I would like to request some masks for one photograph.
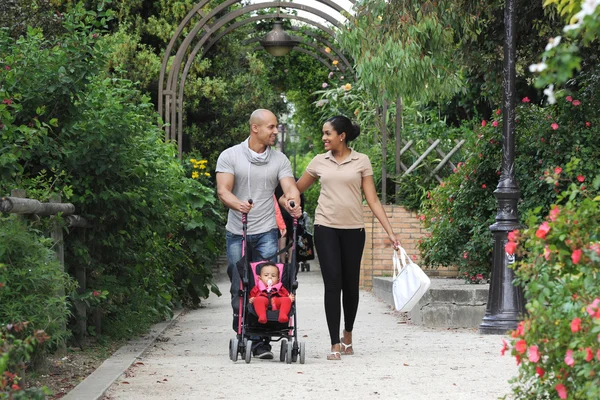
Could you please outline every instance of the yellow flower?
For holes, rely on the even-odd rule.
[[[210,177],[210,173],[206,172],[203,174],[208,177]]]
[[[197,169],[199,167],[198,164],[194,164],[193,167],[195,169]]]
[[[382,16],[378,16],[379,21],[382,21],[383,17],[382,19]]]
[[[204,163],[205,164],[209,161],[205,159],[204,160],[200,160],[199,163]]]
[[[333,63],[333,65],[338,65],[339,61],[337,60],[335,60],[331,63]]]
[[[199,167],[201,169],[206,169],[206,165],[202,164],[200,164]]]
[[[199,177],[199,173],[197,171],[193,171],[192,173],[192,177],[193,179],[197,179]]]
[[[344,89],[348,91],[352,89],[352,85],[350,83],[346,83],[348,84],[344,85]]]
[[[325,52],[327,53],[331,53],[331,49],[329,47],[325,47]]]

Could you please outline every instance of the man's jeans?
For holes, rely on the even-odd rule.
[[[235,314],[239,313],[239,299],[240,282],[241,278],[236,265],[242,256],[242,236],[226,232],[226,240],[228,263],[228,267],[227,272],[231,282],[231,287],[230,291],[232,299],[232,306]],[[277,253],[278,249],[278,235],[277,228],[263,233],[247,235],[247,245],[254,250],[250,253],[252,257],[251,261],[259,261],[263,260],[262,256],[271,256]],[[270,261],[276,262],[276,257],[273,257]]]

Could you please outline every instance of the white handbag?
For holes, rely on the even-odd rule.
[[[396,310],[404,312],[410,311],[417,303],[429,288],[430,284],[430,278],[422,271],[420,267],[411,260],[404,249],[400,246],[400,257],[398,257],[398,252],[394,249],[393,262],[393,281],[392,288],[394,303]]]

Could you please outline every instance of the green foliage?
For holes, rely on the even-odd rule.
[[[32,334],[27,334],[28,331],[27,327],[29,323],[20,322],[15,324],[0,325],[0,399],[21,400],[42,400],[51,393],[45,388],[40,388],[32,387],[24,389],[21,381],[32,355],[36,348],[48,338],[44,331],[39,330]]]
[[[514,239],[518,243],[517,252],[523,259],[516,264],[517,283],[524,288],[529,313],[512,335],[511,352],[519,364],[519,374],[513,381],[513,391],[516,399],[545,398],[551,399],[558,398],[561,391],[567,393],[562,398],[577,399],[591,399],[600,397],[600,352],[598,345],[600,326],[600,197],[593,198],[589,185],[579,182],[576,177],[578,167],[576,160],[565,167],[566,173],[560,175],[563,181],[573,180],[565,191],[560,194],[548,216],[538,208],[528,213],[526,221],[528,227]],[[600,186],[600,175],[594,179],[593,191],[597,193]]]
[[[54,253],[50,248],[52,244],[51,239],[46,239],[35,233],[28,231],[25,223],[21,221],[16,216],[0,217],[0,320],[4,323],[13,323],[28,321],[29,325],[26,331],[30,333],[36,330],[44,330],[53,338],[45,345],[55,345],[65,340],[69,333],[64,331],[69,313],[65,293],[71,292],[74,288],[73,280],[64,272]]]
[[[486,121],[485,127],[479,127],[474,131],[478,135],[466,146],[465,163],[430,194],[422,209],[422,219],[432,236],[423,240],[421,249],[424,265],[458,265],[470,280],[477,272],[487,276],[489,272],[492,243],[489,227],[494,221],[497,205],[491,193],[497,186],[501,156],[501,136],[502,122],[501,115],[495,114],[494,121]],[[576,173],[587,182],[600,168],[600,156],[596,141],[600,122],[597,118],[594,105],[583,90],[578,98],[567,97],[562,99],[553,107],[541,108],[527,103],[527,97],[517,110],[516,155],[515,163],[517,179],[521,192],[519,211],[521,216],[538,207],[545,213],[555,200],[557,193],[566,186],[559,180],[554,187],[549,189],[543,178],[557,167],[563,166],[574,157],[583,160],[576,166]]]
[[[349,20],[349,26],[338,34],[337,38],[342,46],[355,60],[357,77],[372,98],[379,99],[385,98],[393,102],[397,97],[402,96],[418,101],[438,99],[451,96],[462,86],[460,69],[456,68],[454,57],[456,53],[453,31],[447,27],[445,4],[450,2],[438,2],[437,7],[428,2],[424,4],[420,1],[386,2],[371,0],[362,0],[355,5],[356,17]]]
[[[76,5],[64,18],[64,34],[52,40],[46,39],[40,31],[32,30],[16,42],[0,32],[0,59],[5,63],[0,74],[2,96],[9,100],[1,105],[3,145],[0,149],[0,193],[6,193],[15,188],[25,188],[30,195],[42,200],[51,193],[61,192],[93,226],[84,232],[73,230],[66,236],[66,269],[73,274],[80,268],[86,268],[88,287],[76,298],[88,300],[90,309],[104,315],[103,332],[115,337],[129,337],[144,331],[151,323],[169,316],[174,306],[196,305],[211,292],[220,294],[212,279],[212,266],[223,245],[223,234],[218,228],[222,223],[214,192],[208,183],[185,177],[185,167],[178,161],[173,144],[165,144],[154,107],[131,80],[115,77],[124,73],[116,67],[110,68],[115,49],[122,43],[124,54],[131,54],[131,44],[125,35],[102,39],[110,12],[93,12]]]

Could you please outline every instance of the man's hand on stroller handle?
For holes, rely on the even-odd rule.
[[[253,205],[253,201],[254,200],[250,199],[247,201],[240,201],[239,205],[238,206],[238,211],[244,214],[247,214],[252,209]]]

